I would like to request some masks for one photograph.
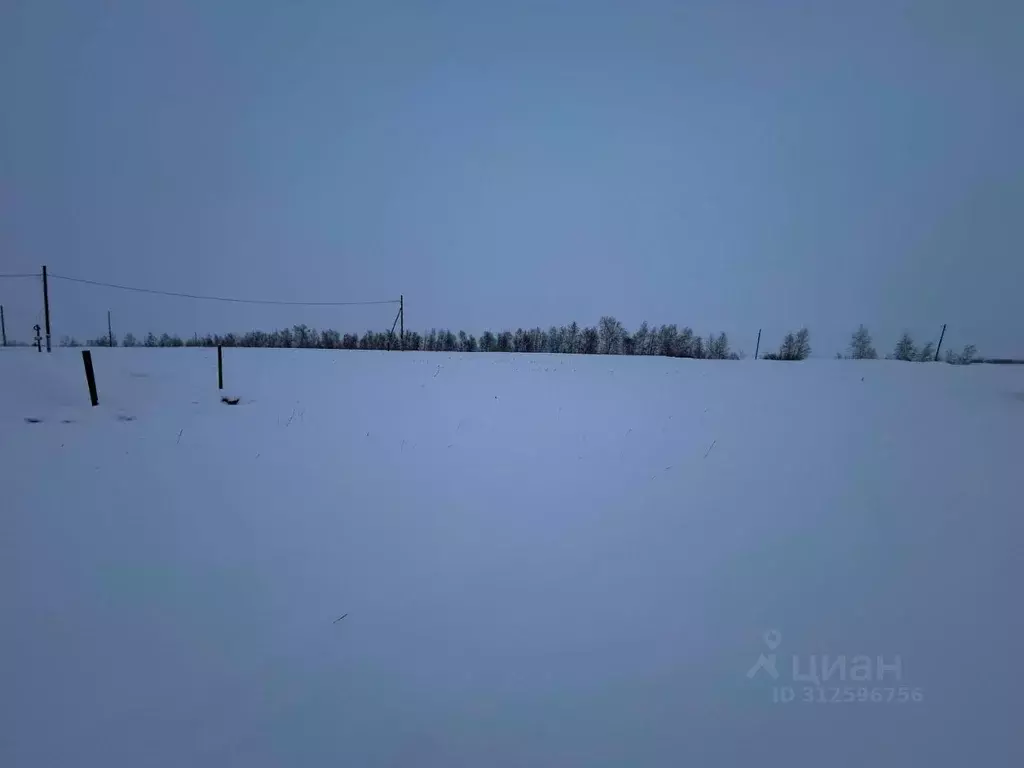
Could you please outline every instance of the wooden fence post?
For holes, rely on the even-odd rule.
[[[218,371],[218,386],[220,390],[223,390],[223,363],[222,346],[218,345],[217,351]]]

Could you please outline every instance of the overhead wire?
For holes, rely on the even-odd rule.
[[[400,299],[368,301],[300,301],[257,299],[250,299],[178,292],[128,286],[49,273],[51,278],[113,289],[189,299],[235,303],[265,305],[304,306],[346,306],[400,304]]]

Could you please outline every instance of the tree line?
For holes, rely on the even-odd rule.
[[[319,330],[303,324],[272,331],[251,331],[240,334],[179,336],[165,333],[159,336],[149,332],[143,338],[127,332],[119,342],[122,347],[227,347],[392,350],[400,349],[425,351],[640,355],[703,359],[742,359],[746,354],[733,351],[725,332],[701,337],[689,327],[680,328],[675,324],[652,326],[644,321],[636,331],[630,332],[613,316],[603,316],[596,326],[583,327],[575,322],[565,326],[483,332],[479,337],[462,331],[456,333],[448,329],[432,329],[423,333],[407,331],[402,342],[394,331],[367,331],[363,334],[343,333],[333,329]],[[761,359],[791,361],[805,360],[811,354],[810,333],[806,327],[785,335],[778,349],[760,355]],[[935,346],[931,341],[918,348],[908,333],[904,333],[887,359],[911,361],[928,361],[935,358]],[[862,325],[852,335],[847,352],[835,356],[844,359],[877,359],[878,355],[868,329]],[[967,344],[961,352],[946,351],[945,361],[964,364],[977,360],[976,347]],[[106,347],[112,340],[105,335],[85,341],[85,346]],[[65,336],[60,341],[60,346],[81,346],[74,338]]]
[[[381,332],[369,330],[363,334],[341,333],[333,329],[319,330],[302,325],[271,331],[252,331],[240,334],[179,336],[165,333],[159,336],[152,333],[140,338],[129,332],[119,341],[122,347],[233,347],[392,350],[396,349],[453,352],[492,352],[645,355],[707,359],[740,359],[742,355],[732,351],[727,335],[723,333],[701,336],[688,327],[679,328],[676,324],[652,326],[645,322],[634,332],[627,331],[621,322],[610,316],[605,316],[594,326],[581,326],[575,322],[565,326],[483,332],[479,337],[462,331],[456,333],[448,329],[432,329],[426,332],[407,331],[401,341],[394,330]],[[85,341],[85,346],[110,347],[111,339],[104,335]],[[65,336],[60,341],[60,346],[81,346],[75,338]],[[804,328],[802,356],[809,354],[808,332]],[[781,359],[803,359],[788,352]]]
[[[936,345],[930,341],[918,347],[909,333],[904,332],[896,344],[892,353],[886,355],[885,359],[913,362],[931,362],[937,359]],[[878,354],[873,344],[871,334],[865,326],[861,325],[853,334],[846,354],[837,353],[836,357],[842,359],[878,359]],[[959,353],[947,348],[944,359],[947,363],[964,365],[979,361],[975,345],[967,344]]]

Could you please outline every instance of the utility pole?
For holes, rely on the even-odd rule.
[[[400,295],[400,310],[399,314],[400,320],[400,351],[404,351],[404,295]]]
[[[108,347],[113,348],[114,344],[113,339],[111,321],[111,313],[109,309],[107,313],[108,325]]]
[[[935,353],[934,360],[936,363],[939,359],[939,355],[944,337],[946,329],[946,324],[943,324],[941,334],[940,332],[940,337]]]
[[[3,307],[4,306],[0,305],[0,333],[2,333],[2,344],[5,348],[7,345],[7,341],[5,324]]]
[[[51,353],[51,330],[48,291],[48,281],[47,268],[44,264],[42,268],[43,292],[44,296],[45,334],[46,348],[47,352]]]
[[[938,344],[936,348],[934,359],[936,362],[939,360],[939,356],[947,326],[943,324]]]
[[[759,329],[755,351],[755,360],[757,360],[758,359],[759,347],[761,336],[761,329]]]

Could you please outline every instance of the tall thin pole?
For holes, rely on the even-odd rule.
[[[51,351],[51,330],[49,304],[47,267],[43,264],[42,269],[43,290],[44,298],[45,331],[46,349],[49,354]]]
[[[0,333],[2,333],[2,344],[5,348],[7,345],[7,341],[3,307],[4,306],[0,305]]]
[[[399,315],[400,319],[400,350],[404,350],[404,295],[400,295],[400,311]]]
[[[82,354],[90,397],[91,404],[94,408],[99,404],[94,372],[90,350],[83,350]]]
[[[114,344],[112,332],[111,319],[111,313],[109,309],[107,313],[108,325],[108,347],[113,348]]]
[[[755,353],[755,360],[757,360],[758,359],[759,347],[761,336],[761,329],[759,329],[756,346]]]
[[[939,359],[939,355],[941,348],[944,336],[946,329],[946,324],[943,325],[938,344],[936,348],[934,359],[937,362]]]

